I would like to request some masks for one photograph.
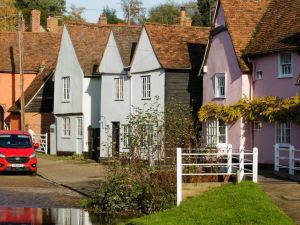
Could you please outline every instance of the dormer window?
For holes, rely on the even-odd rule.
[[[290,52],[284,52],[286,53],[281,53],[279,57],[279,76],[280,78],[291,77],[293,76],[292,71],[292,53]]]

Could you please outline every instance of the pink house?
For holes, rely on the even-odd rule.
[[[228,105],[238,102],[243,97],[253,98],[269,96],[277,96],[281,98],[287,98],[300,92],[300,86],[296,86],[300,73],[300,4],[299,0],[224,0],[219,0],[217,6],[212,28],[210,40],[207,49],[201,72],[203,76],[203,105],[212,102]],[[221,149],[229,144],[233,144],[233,149],[237,149],[241,146],[247,149],[258,146],[259,152],[259,164],[274,164],[274,145],[277,143],[284,146],[293,145],[300,150],[300,126],[292,123],[251,123],[241,119],[228,125],[217,119],[209,119],[204,126],[206,145],[215,145]]]

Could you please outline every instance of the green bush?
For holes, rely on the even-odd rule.
[[[162,168],[151,168],[147,166],[142,162],[137,162],[124,166],[116,163],[110,171],[110,175],[106,182],[101,186],[87,202],[87,206],[91,208],[95,213],[116,214],[123,216],[147,214],[169,208],[175,206],[176,192],[176,178],[174,170]]]

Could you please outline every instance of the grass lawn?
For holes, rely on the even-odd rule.
[[[160,225],[191,225],[206,224],[227,225],[231,224],[238,225],[249,225],[256,224],[262,225],[266,224],[271,225],[279,225],[294,224],[292,220],[274,204],[270,198],[262,191],[259,185],[251,182],[244,182],[238,185],[232,184],[227,184],[219,188],[216,188],[204,193],[197,197],[184,201],[180,207],[171,209],[151,215],[131,220],[125,223],[128,225]]]
[[[83,161],[87,159],[84,159],[83,155],[78,155],[74,154],[69,156],[63,156],[49,155],[43,154],[45,153],[36,152],[38,158],[53,160],[78,160]]]

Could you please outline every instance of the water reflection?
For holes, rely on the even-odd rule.
[[[89,213],[83,210],[79,209],[66,209],[62,208],[58,209],[50,209],[28,208],[0,208],[0,225],[15,225],[19,224],[26,225],[84,225],[105,224],[108,224],[107,221],[89,214]]]

